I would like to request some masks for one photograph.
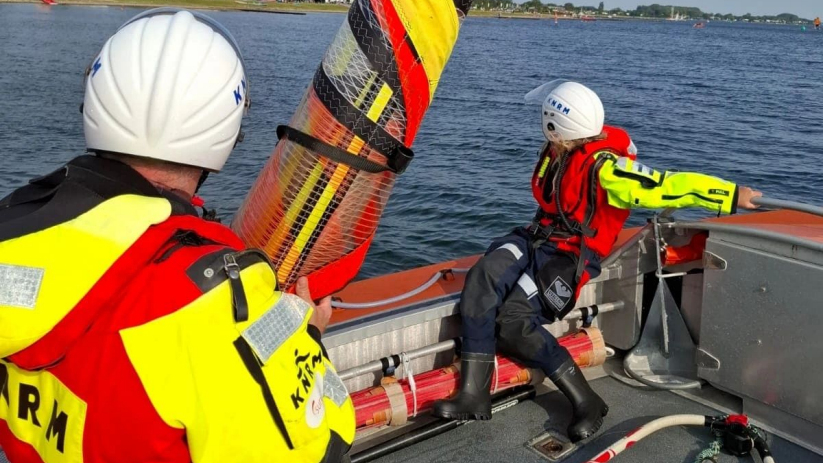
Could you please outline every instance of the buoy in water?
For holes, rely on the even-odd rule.
[[[802,26],[801,29],[802,32],[805,32],[807,30],[806,26]]]

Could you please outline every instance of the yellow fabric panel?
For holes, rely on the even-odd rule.
[[[360,109],[369,93],[372,86],[377,79],[377,74],[370,71],[368,71],[370,76],[363,87],[360,91],[356,100],[352,102],[356,109]]]
[[[358,136],[354,135],[347,149],[348,152],[355,155],[359,155],[358,154],[365,144],[365,141]]]
[[[19,439],[31,445],[40,456],[45,463],[83,463],[83,436],[86,416],[87,404],[77,396],[57,378],[47,371],[32,372],[20,369],[16,365],[0,360],[0,369],[5,369],[8,375],[6,387],[9,403],[0,397],[0,420],[5,421],[12,433]]]
[[[706,174],[682,172],[669,172],[661,173],[627,158],[615,159],[613,157],[604,163],[599,173],[600,185],[608,192],[608,200],[611,205],[622,209],[645,208],[655,209],[668,208],[700,207],[713,211],[729,214],[735,209],[736,185],[730,182]]]
[[[319,160],[313,167],[308,177],[301,187],[297,195],[287,211],[284,219],[279,222],[270,242],[279,243],[283,242],[291,231],[292,226],[298,218],[303,206],[308,200],[325,167],[325,161]],[[285,260],[278,270],[278,275],[281,281],[287,281],[291,268],[296,263],[296,260],[289,262]],[[286,265],[289,270],[283,270]]]
[[[295,446],[295,450],[289,450],[266,405],[260,388],[247,369],[233,344],[249,326],[258,320],[283,297],[297,297],[274,292],[275,276],[267,264],[260,263],[242,270],[241,276],[249,308],[249,321],[235,324],[231,308],[231,291],[227,281],[180,310],[141,326],[120,331],[126,350],[158,414],[170,427],[185,428],[193,463],[300,461],[319,461],[324,455],[331,425],[339,434],[354,435],[354,412],[350,401],[336,413],[327,413],[322,425],[312,428],[306,425],[307,408],[294,409],[291,397],[298,385],[295,352],[320,354],[320,347],[305,331],[312,310],[307,312],[299,330],[264,363],[263,371]],[[315,372],[322,374],[325,370],[319,367]]]
[[[434,95],[442,73],[458,36],[459,22],[454,2],[439,0],[391,0],[417,51],[427,76],[430,90],[429,94],[430,102]]]
[[[81,299],[119,257],[152,225],[165,221],[171,213],[171,206],[166,199],[131,195],[123,195],[111,199],[74,219],[38,232],[0,243],[0,264],[6,273],[6,278],[23,267],[42,270],[42,279],[33,278],[29,283],[36,294],[36,301],[31,308],[3,304],[0,297],[0,357],[8,356],[28,347],[50,331]],[[0,272],[0,285],[20,284],[3,280]]]
[[[336,192],[349,170],[349,166],[342,164],[338,164],[330,179],[314,206],[306,222],[300,231],[278,271],[285,275],[288,275],[302,253],[310,238],[320,222]]]
[[[345,403],[338,407],[328,396],[324,396],[324,402],[326,410],[326,418],[329,423],[334,423],[333,429],[346,443],[353,443],[356,436],[355,419],[355,411],[351,397],[347,397]],[[326,360],[325,365],[326,369],[333,371],[336,375],[336,370],[330,362]]]
[[[278,269],[278,275],[282,282],[286,280],[303,251],[309,239],[313,233],[345,176],[349,172],[349,167],[343,164],[338,164],[329,181],[315,204],[309,217],[299,232],[286,256]],[[357,156],[366,141],[354,135],[346,151]],[[296,202],[291,206],[295,211],[300,212],[295,206]],[[312,172],[318,171],[319,163]],[[311,181],[312,186],[317,181]]]
[[[388,103],[393,93],[390,87],[384,83],[380,90],[366,116],[375,123],[378,119]]]

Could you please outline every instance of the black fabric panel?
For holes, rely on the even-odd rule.
[[[470,9],[473,2],[473,0],[454,0],[455,7],[461,11],[462,11],[464,15],[468,14]]]
[[[735,186],[732,202],[732,207],[730,213],[731,214],[735,214],[737,213],[739,197],[739,187]]]
[[[225,281],[228,277],[224,269],[224,256],[228,254],[235,254],[235,258],[241,270],[260,262],[269,262],[259,254],[255,252],[245,252],[238,253],[229,247],[215,252],[205,255],[192,264],[186,271],[187,277],[204,293],[213,289]],[[273,292],[277,289],[273,287]]]
[[[50,174],[30,180],[29,184],[17,189],[0,202],[0,242],[39,231],[73,219],[92,209],[108,199],[125,194],[132,194],[153,197],[164,197],[172,203],[172,210],[180,214],[189,214],[196,215],[196,210],[181,198],[169,192],[161,192],[128,165],[112,160],[89,155],[85,155],[76,158]]]
[[[171,206],[171,216],[187,215],[196,216],[198,215],[197,211],[193,205],[182,197],[170,191],[162,190],[158,190],[159,196],[168,200]],[[212,215],[210,221],[215,221],[219,223],[220,219],[216,217],[216,211],[211,211]],[[205,213],[207,211],[203,208]],[[204,220],[207,220],[204,216]]]
[[[8,371],[6,366],[0,363],[0,396],[6,403],[8,407],[10,404],[10,400],[8,388]]]
[[[350,28],[359,47],[381,79],[389,85],[395,94],[402,96],[402,90],[392,45],[379,25],[379,21],[371,7],[371,2],[358,1],[353,4],[349,11],[348,20]],[[405,101],[401,97],[399,101]]]
[[[351,461],[347,454],[351,447],[351,445],[345,442],[335,431],[331,431],[328,445],[324,456],[321,463],[343,463]]]
[[[322,335],[318,327],[314,325],[309,324],[307,327],[307,331],[310,336],[314,339],[321,348],[323,355],[326,359],[329,359],[326,349],[322,341]]]
[[[27,235],[73,219],[102,203],[105,199],[79,184],[68,183],[59,189],[49,194],[48,199],[29,202],[17,203],[0,210],[0,241],[3,241]],[[27,188],[26,195],[32,194],[33,190]]]
[[[576,301],[575,290],[579,280],[578,269],[578,264],[585,261],[571,253],[557,250],[542,266],[535,275],[535,281],[539,289],[539,296],[543,300],[544,316],[551,320],[561,320],[574,308]],[[557,288],[552,286],[557,278],[561,281],[571,293],[570,297],[557,293]],[[558,296],[550,300],[550,294]]]
[[[356,135],[366,141],[369,146],[386,157],[390,168],[398,173],[402,173],[415,154],[403,145],[382,128],[367,118],[364,112],[355,108],[335,86],[321,65],[318,69],[313,80],[313,87],[318,97],[325,105],[337,120]]]
[[[614,175],[618,177],[630,179],[638,182],[643,188],[650,189],[654,188],[660,185],[664,177],[661,176],[661,182],[655,182],[647,177],[641,175],[635,174],[621,170],[614,170]]]
[[[677,195],[663,195],[662,198],[664,200],[676,200],[682,198],[686,196],[694,196],[704,201],[722,205],[723,201],[718,199],[714,199],[698,193],[690,192],[685,194]]]

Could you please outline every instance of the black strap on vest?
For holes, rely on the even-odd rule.
[[[581,319],[583,320],[582,327],[587,328],[591,327],[595,317],[599,314],[599,307],[596,305],[591,305],[593,306],[579,308],[582,315]]]
[[[271,416],[275,424],[280,431],[290,450],[295,449],[282,416],[280,413],[270,388],[263,372],[262,367],[252,349],[242,336],[234,340],[234,345],[245,366],[255,381],[260,386],[264,401]]]
[[[228,277],[232,298],[232,305],[235,322],[244,322],[248,320],[249,314],[248,304],[240,274],[241,269],[237,262],[233,253],[230,253],[223,256],[224,264],[223,269]]]
[[[559,162],[559,167],[554,179],[555,189],[554,193],[555,199],[555,206],[557,210],[557,217],[562,225],[572,234],[591,238],[595,236],[596,231],[589,228],[593,214],[587,214],[587,220],[582,223],[569,219],[562,207],[561,199],[562,185],[570,156],[575,153],[566,153],[561,158]],[[593,175],[594,167],[597,163],[590,168],[589,174],[590,184],[590,193],[593,189],[596,198],[596,180]],[[594,207],[591,201],[593,197],[589,196],[589,201],[587,208],[593,211]],[[584,155],[585,151],[581,150]]]
[[[240,274],[243,269],[255,264],[264,262],[274,269],[273,265],[266,254],[258,249],[249,249],[237,252],[229,248],[225,248],[200,258],[186,270],[187,275],[191,280],[204,293],[209,291],[225,281],[229,281],[232,298],[232,308],[235,322],[243,322],[248,320],[249,314],[248,303]],[[273,292],[278,289],[276,283]]]
[[[578,222],[569,218],[563,209],[561,200],[562,184],[566,171],[569,158],[577,152],[566,153],[559,159],[557,168],[552,168],[553,175],[550,184],[554,186],[550,193],[554,195],[554,203],[557,210],[557,215],[550,215],[538,210],[538,215],[535,219],[535,223],[545,218],[551,222],[551,227],[555,230],[563,230],[575,236],[592,238],[597,235],[597,230],[592,230],[590,226],[596,212],[597,194],[598,189],[597,173],[604,163],[609,159],[613,158],[609,149],[602,149],[597,152],[605,152],[611,154],[598,158],[588,169],[588,183],[589,187],[586,194],[588,200],[583,222]],[[578,150],[584,155],[588,155],[583,146]],[[545,186],[543,195],[546,197]]]
[[[598,159],[589,167],[588,174],[587,206],[582,223],[569,218],[563,209],[561,200],[562,184],[568,164],[569,158],[577,152],[563,154],[558,162],[559,166],[555,169],[551,182],[553,186],[554,202],[557,211],[557,215],[549,215],[540,209],[532,225],[532,232],[540,237],[541,244],[551,236],[562,236],[566,235],[592,238],[596,236],[597,231],[590,228],[596,212],[597,194],[598,189],[597,173],[609,156],[604,156]],[[581,243],[575,278],[577,284],[584,273],[588,262],[587,258],[589,251],[584,238]],[[544,218],[550,221],[549,226],[545,226],[540,223]],[[582,146],[579,151],[583,155],[589,155]]]

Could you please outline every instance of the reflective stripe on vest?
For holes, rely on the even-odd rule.
[[[0,363],[0,383],[10,387],[0,389],[0,442],[13,461],[57,463],[103,463],[115,456],[125,462],[153,461],[205,463],[231,461],[322,461],[332,440],[344,440],[343,451],[354,441],[354,406],[319,344],[305,330],[312,310],[295,296],[277,293],[274,270],[265,262],[240,260],[240,278],[249,313],[248,320],[237,324],[232,310],[232,287],[227,279],[203,290],[186,271],[203,258],[219,252],[236,252],[243,245],[228,228],[189,216],[164,217],[151,207],[169,206],[165,199],[121,202],[111,199],[117,207],[98,206],[91,214],[109,213],[110,223],[101,219],[90,226],[68,228],[65,236],[76,237],[80,227],[87,235],[86,249],[95,249],[98,238],[103,250],[110,250],[109,241],[122,243],[119,258],[110,252],[88,254],[79,269],[109,268],[94,280],[79,286],[89,293],[78,295],[80,306],[113,288],[118,291],[101,305],[106,309],[68,346],[65,355],[43,370],[27,371],[14,364],[16,356],[29,355],[30,347]],[[55,296],[43,298],[52,283],[86,282],[68,263],[58,262],[63,267],[46,267],[34,311],[75,314]],[[263,375],[264,385],[255,381],[232,343],[238,340],[248,343]],[[38,267],[40,260],[27,261],[25,250],[16,250],[8,243],[31,244],[23,237],[0,244],[18,258],[8,265]],[[203,238],[202,244],[172,246],[168,239],[184,229]],[[282,433],[266,405],[262,386],[268,389],[284,425]],[[74,248],[52,256],[79,258],[84,254]],[[50,350],[51,331],[34,348]],[[23,307],[0,307],[0,312],[31,310]],[[141,262],[124,273],[123,262]],[[202,268],[199,275],[215,275],[213,268]],[[107,266],[92,261],[92,257],[116,263]],[[17,305],[31,296],[14,294]],[[56,253],[55,245],[44,241],[41,245]],[[162,222],[149,228],[146,217]],[[46,301],[59,307],[44,307]]]
[[[242,270],[241,276],[250,311],[248,321],[235,323],[230,308],[231,286],[225,281],[185,307],[165,317],[123,331],[121,335],[129,356],[156,410],[169,426],[185,427],[192,454],[199,463],[222,462],[231,457],[230,446],[224,452],[216,442],[260,442],[260,452],[283,456],[282,461],[321,461],[332,430],[351,445],[354,437],[354,410],[348,394],[343,395],[339,389],[341,383],[323,355],[322,348],[308,333],[306,328],[313,309],[296,296],[271,291],[275,278],[267,264],[259,263]]]
[[[13,331],[5,331],[0,334],[0,357],[7,357],[31,345],[52,329],[84,296],[117,259],[132,246],[150,226],[165,221],[171,213],[171,206],[166,199],[123,194],[111,199],[72,220],[35,233],[0,242],[0,326],[15,326]]]

